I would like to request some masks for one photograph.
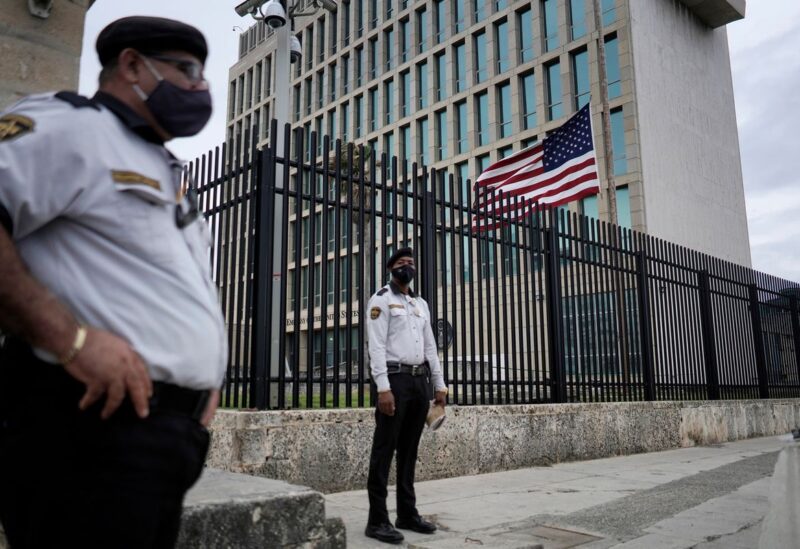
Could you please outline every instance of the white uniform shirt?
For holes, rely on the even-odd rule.
[[[78,107],[49,93],[26,98],[0,116],[0,220],[8,229],[18,251],[34,277],[64,302],[80,322],[109,331],[128,341],[148,366],[152,379],[194,389],[219,388],[228,358],[224,322],[210,271],[208,229],[202,217],[180,230],[175,221],[180,169],[158,139],[150,139],[142,120],[107,94],[89,105]],[[54,357],[35,349],[40,358],[54,362]]]
[[[431,324],[429,307],[425,300],[413,294],[404,294],[391,282],[373,295],[369,301],[367,311],[368,346],[372,378],[375,382],[379,392],[390,390],[390,379],[387,373],[387,362],[397,362],[409,365],[418,365],[428,360],[435,391],[443,390],[445,385]]]

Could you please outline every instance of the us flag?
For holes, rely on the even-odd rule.
[[[519,219],[541,206],[557,206],[600,192],[591,122],[591,115],[588,103],[564,124],[541,141],[491,165],[479,176],[475,184],[475,200],[473,205],[478,211],[472,222],[472,230],[485,231],[500,227],[507,222]]]

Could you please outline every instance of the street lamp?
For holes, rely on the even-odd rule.
[[[285,156],[284,127],[289,122],[290,72],[290,62],[299,62],[302,53],[299,39],[292,34],[294,17],[314,15],[320,8],[336,13],[337,5],[336,0],[246,0],[235,7],[236,13],[243,17],[249,15],[257,21],[264,20],[274,31],[276,39],[274,117],[277,122],[277,135],[270,138],[276,140],[276,149],[281,156]],[[283,208],[276,200],[273,215],[273,237],[274,247],[272,277],[272,296],[280,295],[281,278],[283,274],[283,267],[279,250],[284,238]],[[280,310],[280,300],[272,299],[269,368],[270,378],[277,377],[279,370],[279,339],[283,336],[281,328],[284,311]],[[275,189],[283,190],[283,170],[288,168],[288,158],[284,158],[282,163],[276,165]],[[271,392],[273,403],[277,397],[277,389]]]

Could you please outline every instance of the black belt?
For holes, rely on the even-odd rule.
[[[426,375],[429,373],[428,362],[416,365],[412,365],[395,362],[387,362],[387,373],[391,375],[392,374],[402,373],[409,374],[413,376]]]
[[[202,418],[208,404],[211,391],[207,390],[197,390],[189,389],[163,382],[155,381],[153,385],[153,393],[149,401],[150,413],[173,413],[190,417],[198,421]]]

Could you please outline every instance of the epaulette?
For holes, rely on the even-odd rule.
[[[388,289],[385,287],[378,291],[376,295],[381,296],[387,293]]]
[[[61,91],[55,94],[55,97],[70,104],[75,108],[81,108],[90,107],[99,111],[101,109],[92,100],[84,96],[82,96],[74,92],[66,91]]]

